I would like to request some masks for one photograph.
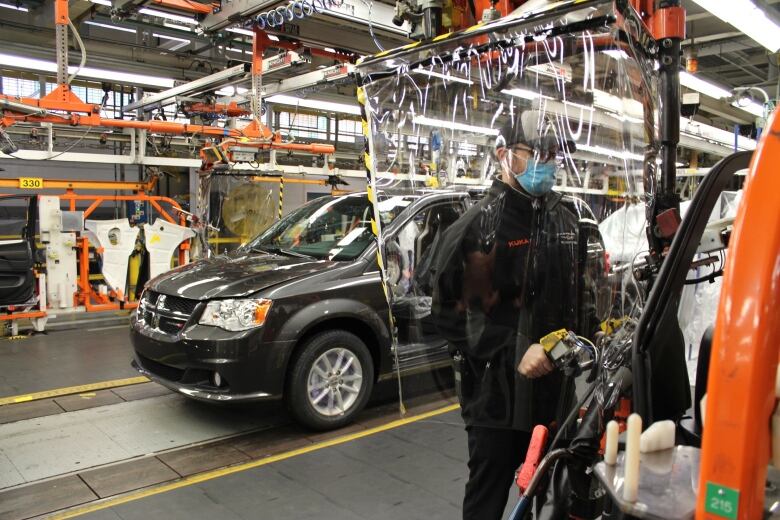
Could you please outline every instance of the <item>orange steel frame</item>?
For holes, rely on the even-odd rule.
[[[336,150],[332,145],[292,143],[283,142],[281,134],[273,132],[259,122],[256,118],[244,128],[234,129],[160,121],[134,121],[100,118],[100,105],[84,103],[73,93],[68,83],[61,83],[49,94],[39,99],[23,97],[17,98],[0,94],[0,98],[6,99],[44,110],[61,112],[56,114],[31,114],[15,113],[10,109],[6,109],[0,123],[0,128],[7,127],[19,122],[66,124],[72,126],[78,126],[143,129],[151,132],[176,135],[185,134],[200,134],[217,138],[240,138],[252,141],[242,144],[264,149],[296,150],[316,154],[332,154]],[[272,42],[265,33],[256,28],[254,32],[252,71],[252,75],[262,75],[262,60],[265,49],[271,47],[286,47],[282,42]],[[60,25],[68,25],[68,0],[55,0],[55,24]],[[190,4],[185,0],[158,0],[169,7],[173,7],[172,3]],[[334,59],[347,60],[345,55],[317,51],[321,55],[326,54]]]
[[[776,197],[780,189],[780,178],[777,174],[777,166],[780,162],[780,117],[775,111],[754,153],[730,241],[730,251],[724,275],[708,379],[708,392],[703,439],[699,491],[696,520],[721,518],[706,512],[707,482],[739,491],[738,520],[763,519],[765,482],[771,447],[771,417],[776,404],[775,388],[780,348],[780,321],[777,316],[780,300],[780,217]]]
[[[138,306],[137,302],[124,302],[125,295],[111,291],[110,295],[119,300],[119,303],[112,302],[110,298],[93,290],[89,280],[89,253],[90,243],[86,237],[81,237],[78,241],[79,261],[79,272],[78,293],[73,297],[76,305],[83,304],[86,310],[90,312],[134,308]],[[76,201],[93,200],[92,204],[84,211],[84,218],[86,218],[105,201],[131,201],[135,200],[149,202],[156,211],[166,220],[174,224],[185,225],[185,217],[181,214],[177,222],[159,203],[166,203],[175,209],[181,209],[180,205],[174,200],[167,197],[149,195],[142,193],[136,193],[132,195],[78,195],[69,190],[59,196],[61,200],[68,200],[71,212],[76,210]],[[183,242],[179,248],[179,265],[184,265],[186,257],[186,251],[190,246],[188,242]],[[93,303],[94,299],[99,303]],[[102,252],[98,249],[98,253]]]

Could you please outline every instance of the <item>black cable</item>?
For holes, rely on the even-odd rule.
[[[90,132],[93,127],[91,125],[79,138],[77,141],[61,152],[53,156],[43,159],[44,160],[51,160],[60,156],[68,152],[77,146]],[[24,158],[11,154],[6,154],[17,159],[22,160],[32,161],[36,161],[39,159],[28,159]]]
[[[571,411],[559,428],[548,449],[548,452],[552,452],[555,448],[557,444],[561,439],[564,431],[568,428],[570,424],[578,414],[580,409],[584,406],[586,401],[590,398],[592,394],[599,382],[597,379],[595,382],[590,385],[581,399]]]

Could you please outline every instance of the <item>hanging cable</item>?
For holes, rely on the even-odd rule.
[[[75,72],[68,78],[67,83],[70,84],[77,76],[83,68],[86,62],[86,50],[83,42],[76,28],[69,19],[68,24],[79,46],[81,53],[81,60],[79,65]]]
[[[364,4],[368,5],[368,21],[369,31],[372,38],[377,48],[381,51],[385,51],[385,49],[379,42],[374,33],[373,28],[372,14],[373,4],[373,0],[368,1],[362,0]]]

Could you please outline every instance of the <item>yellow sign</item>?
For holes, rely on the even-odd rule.
[[[19,178],[19,189],[42,189],[44,186],[43,178],[27,178],[21,177],[23,178]]]

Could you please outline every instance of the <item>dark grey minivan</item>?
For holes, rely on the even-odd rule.
[[[395,375],[389,330],[389,309],[381,286],[376,257],[376,245],[369,225],[373,209],[364,192],[340,197],[320,197],[290,213],[237,251],[184,266],[150,280],[130,325],[137,371],[186,396],[209,401],[238,401],[284,399],[296,420],[313,429],[334,429],[351,421],[368,402],[374,383]],[[420,195],[386,195],[377,203],[385,231],[388,279],[398,305],[416,309],[430,307],[430,296],[410,286],[420,287],[416,279],[419,263],[448,226],[464,212],[472,200],[467,192],[443,191]],[[450,363],[445,344],[417,319],[408,324],[399,324],[398,368],[403,373],[439,368]],[[398,320],[402,320],[406,309],[393,309]]]

